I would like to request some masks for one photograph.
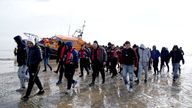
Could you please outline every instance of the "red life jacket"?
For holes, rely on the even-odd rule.
[[[94,58],[94,53],[95,49],[93,49],[92,52],[92,61],[97,60],[99,60],[100,56],[100,49],[98,48],[96,49],[97,51],[97,58]]]
[[[117,53],[115,49],[112,49],[111,52],[111,57],[115,58],[116,57],[117,58],[118,57]]]
[[[74,48],[71,48],[70,51],[67,52],[66,58],[66,62],[64,63],[69,64],[71,63],[71,59],[73,59],[72,50],[73,52]]]
[[[134,64],[136,68],[138,65],[138,61],[139,63],[137,54],[136,50],[134,50],[135,58],[136,56],[135,60],[135,64]]]
[[[60,53],[60,59],[62,59],[64,54],[65,48],[65,46],[63,46]]]
[[[79,54],[80,52],[80,58],[85,58],[86,57],[86,53],[85,50],[80,50]]]

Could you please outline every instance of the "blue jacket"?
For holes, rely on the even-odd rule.
[[[43,58],[49,58],[51,54],[51,49],[48,47],[44,47],[43,52]]]
[[[160,52],[157,50],[152,50],[151,53],[151,58],[154,60],[158,60],[160,56]]]

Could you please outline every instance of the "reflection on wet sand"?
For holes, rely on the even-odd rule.
[[[40,76],[42,83],[45,88],[46,93],[41,96],[32,96],[38,91],[36,85],[34,88],[30,99],[26,102],[21,101],[20,98],[25,92],[17,92],[15,91],[19,85],[16,72],[8,73],[1,74],[0,93],[0,106],[3,108],[12,108],[10,107],[19,108],[85,108],[131,108],[143,108],[147,107],[151,108],[158,107],[164,108],[171,107],[192,107],[192,83],[191,85],[192,79],[192,74],[191,72],[192,68],[188,65],[183,67],[182,72],[178,81],[173,83],[172,80],[172,73],[164,71],[159,75],[153,75],[153,71],[149,71],[149,79],[147,83],[144,83],[144,77],[139,85],[134,84],[133,92],[131,92],[125,87],[123,82],[120,76],[113,78],[115,79],[110,78],[109,74],[106,72],[106,83],[101,85],[101,77],[97,78],[95,86],[91,87],[88,86],[91,80],[91,75],[86,75],[82,78],[79,78],[79,73],[77,72],[74,79],[75,79],[79,82],[74,89],[73,87],[71,94],[65,94],[66,86],[66,79],[64,79],[62,84],[55,86],[58,79],[58,75],[52,72],[40,72]]]

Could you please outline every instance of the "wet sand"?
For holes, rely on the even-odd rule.
[[[78,82],[72,93],[67,95],[64,93],[66,89],[66,80],[64,77],[63,83],[56,87],[56,83],[58,79],[58,75],[53,72],[49,71],[45,72],[40,71],[39,77],[43,85],[45,90],[45,94],[41,96],[33,96],[38,90],[36,84],[31,94],[31,98],[26,102],[19,100],[24,95],[25,91],[23,92],[18,92],[15,90],[19,88],[19,80],[17,76],[17,67],[14,63],[14,61],[10,61],[6,64],[1,61],[1,65],[5,65],[6,69],[2,67],[0,74],[0,108],[172,108],[179,108],[192,107],[192,74],[191,70],[192,56],[186,56],[185,58],[186,62],[184,66],[183,64],[181,74],[179,80],[175,83],[172,82],[172,72],[167,73],[166,67],[161,75],[154,76],[152,71],[149,71],[149,80],[145,85],[143,77],[142,81],[139,85],[135,85],[131,93],[124,85],[119,74],[115,79],[111,79],[109,74],[106,74],[106,83],[102,85],[101,82],[102,81],[101,77],[96,79],[96,85],[92,87],[87,86],[91,80],[91,75],[86,75],[85,74],[83,78],[79,78],[79,70],[74,77]],[[54,68],[54,71],[56,68],[55,61],[52,61],[51,64]],[[43,65],[40,69],[43,70]],[[7,72],[1,72],[5,70]],[[171,66],[171,62],[169,65]]]

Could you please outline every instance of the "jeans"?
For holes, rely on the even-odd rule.
[[[128,83],[127,76],[128,73],[129,75],[130,85],[132,85],[133,81],[133,74],[134,68],[133,70],[133,65],[123,65],[123,72],[122,70],[123,74],[122,72],[124,82],[127,86]]]
[[[177,77],[178,79],[178,72],[180,65],[179,63],[172,63],[173,69],[173,79],[174,81]]]
[[[143,69],[144,69],[145,73],[145,80],[147,80],[148,76],[148,62],[139,62],[139,66],[138,75],[138,80],[140,80]]]

